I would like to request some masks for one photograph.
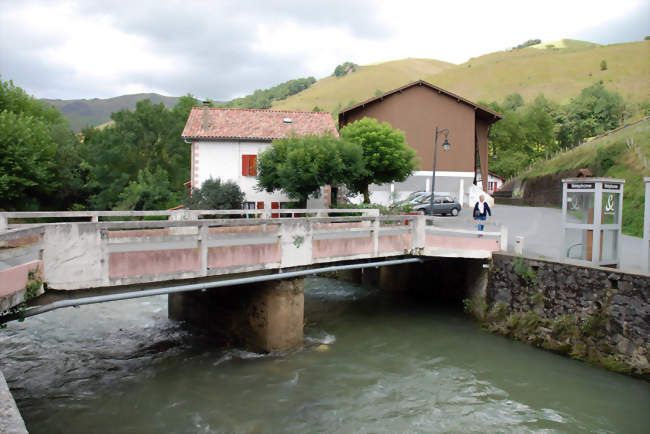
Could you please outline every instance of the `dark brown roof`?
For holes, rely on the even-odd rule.
[[[329,132],[334,136],[339,137],[330,113],[326,112],[311,112],[221,108],[194,107],[191,111],[182,134],[184,139],[220,139],[271,140],[285,138],[293,134],[301,136],[308,135],[318,135]]]
[[[419,80],[397,88],[344,109],[339,112],[339,125],[341,125],[342,117],[344,117],[346,113],[376,102],[381,101],[385,98],[415,86],[426,86],[439,93],[471,106],[475,109],[482,118],[486,118],[492,122],[502,119],[502,115],[490,109],[472,102],[464,98],[422,80]]]

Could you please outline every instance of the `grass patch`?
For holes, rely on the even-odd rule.
[[[567,153],[561,154],[550,160],[541,160],[528,172],[522,175],[523,180],[557,173],[568,170],[574,170],[588,166],[595,176],[599,176],[625,179],[624,190],[622,227],[624,234],[640,237],[643,235],[643,219],[645,195],[645,184],[642,178],[650,176],[650,171],[644,167],[642,156],[650,161],[650,119],[619,131],[609,136],[588,142]],[[636,150],[627,147],[626,140],[632,138],[641,152],[641,156]]]

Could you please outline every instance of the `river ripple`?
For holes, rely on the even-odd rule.
[[[337,432],[385,433],[406,432],[649,432],[650,387],[645,383],[482,332],[459,311],[444,306],[438,307],[391,298],[360,286],[318,277],[306,280],[306,309],[305,348],[285,353],[257,354],[237,349],[215,349],[206,335],[167,319],[165,296],[65,309],[15,323],[0,331],[0,367],[12,389],[31,433],[88,433]]]

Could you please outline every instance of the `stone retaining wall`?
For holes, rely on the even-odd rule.
[[[20,414],[2,373],[0,371],[0,433],[23,434],[28,434],[23,420]]]
[[[603,366],[611,370],[628,373],[650,380],[650,276],[643,274],[634,274],[598,267],[583,266],[555,261],[527,258],[501,253],[494,253],[486,293],[476,296],[465,304],[489,331],[501,334],[579,359]]]

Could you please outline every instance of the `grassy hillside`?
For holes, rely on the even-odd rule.
[[[320,80],[307,89],[282,101],[273,103],[273,109],[310,110],[317,106],[327,111],[333,111],[346,106],[352,101],[359,102],[375,95],[376,90],[387,91],[424,77],[455,67],[453,64],[429,59],[415,59],[411,58],[363,66],[355,72],[342,77],[330,76]]]
[[[644,158],[650,164],[650,120],[645,120],[615,133],[586,143],[568,152],[559,155],[547,161],[543,160],[537,162],[531,170],[522,175],[523,180],[557,173],[563,171],[588,167],[594,176],[604,176],[625,179],[624,192],[623,231],[630,235],[643,236],[643,221],[645,188],[643,178],[650,176],[650,170],[644,166]],[[631,148],[626,145],[626,139],[632,138],[637,147]]]
[[[387,91],[420,78],[474,101],[501,101],[508,94],[518,92],[529,102],[539,93],[544,93],[546,97],[562,103],[579,94],[582,89],[602,79],[606,88],[620,93],[626,101],[635,102],[650,98],[650,41],[644,41],[604,46],[587,42],[566,39],[558,42],[545,43],[522,49],[497,52],[471,59],[463,64],[457,65],[426,59],[408,59],[365,66],[361,67],[359,71],[340,78],[327,77],[319,81],[306,90],[273,105],[273,108],[310,110],[316,105],[329,111],[348,106],[350,101],[361,101],[374,96],[377,89]],[[600,71],[600,62],[605,59],[609,69]]]
[[[49,99],[42,99],[42,101],[52,105],[61,110],[70,123],[71,128],[77,133],[86,126],[96,126],[105,123],[109,121],[111,113],[124,109],[133,110],[137,102],[145,99],[149,99],[156,104],[161,102],[167,107],[173,107],[178,101],[179,97],[169,97],[153,93],[144,93],[140,94],[125,95],[117,97],[105,99],[81,99],[71,100]]]

